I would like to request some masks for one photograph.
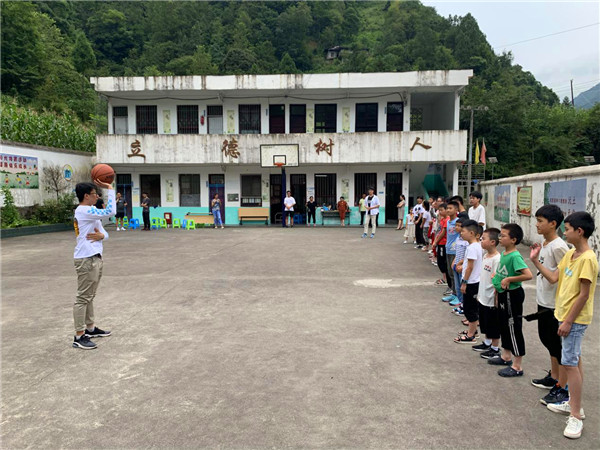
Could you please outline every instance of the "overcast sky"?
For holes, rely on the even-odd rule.
[[[600,59],[599,55],[600,27],[600,0],[570,1],[491,1],[487,0],[469,1],[422,1],[425,5],[434,7],[441,16],[456,15],[463,16],[470,12],[476,19],[480,28],[498,55],[504,50],[513,51],[514,63],[533,73],[537,80],[554,90],[561,99],[566,95],[570,96],[570,79],[573,79],[575,95],[592,87],[600,82]],[[581,29],[513,45],[507,45],[522,41],[592,24],[596,25]]]

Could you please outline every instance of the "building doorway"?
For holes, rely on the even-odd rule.
[[[221,217],[223,225],[226,223],[225,218],[225,183],[224,174],[213,174],[209,176],[209,210],[210,212],[212,200],[215,194],[218,194],[221,200],[220,205]]]
[[[121,193],[122,196],[127,205],[125,208],[125,214],[128,218],[132,218],[132,178],[131,174],[117,174],[117,192]]]
[[[140,176],[140,182],[141,190],[140,194],[147,193],[149,197],[150,201],[150,205],[153,207],[159,207],[161,204],[161,182],[159,174],[149,175],[144,174]],[[141,201],[141,194],[140,196],[140,203]]]
[[[290,174],[290,187],[291,193],[294,198],[296,202],[296,206],[294,207],[294,211],[300,213],[302,218],[300,222],[302,224],[306,222],[306,207],[305,207],[307,199],[306,198],[306,174]]]
[[[282,174],[270,174],[270,214],[271,224],[276,224],[278,219],[282,214],[282,189]]]
[[[402,173],[394,172],[396,173],[386,173],[386,198],[385,196],[386,204],[386,223],[397,223],[398,219],[398,210],[396,206],[399,202],[402,191]]]

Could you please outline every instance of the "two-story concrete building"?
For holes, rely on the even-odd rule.
[[[382,204],[380,222],[397,220],[397,202],[401,193],[411,200],[418,195],[455,193],[458,182],[458,164],[466,158],[467,132],[459,130],[460,95],[472,75],[471,70],[396,73],[350,73],[283,75],[112,77],[92,78],[96,91],[108,98],[108,134],[97,136],[97,160],[114,166],[117,173],[117,189],[123,192],[133,208],[128,214],[141,218],[140,202],[141,192],[148,192],[155,207],[151,215],[162,217],[165,211],[181,218],[188,212],[207,212],[213,194],[218,192],[224,200],[223,214],[226,224],[237,224],[239,207],[270,207],[272,222],[281,210],[281,192],[284,184],[291,190],[302,213],[307,197],[313,195],[319,204],[335,204],[342,195],[352,207],[369,186],[374,186]],[[282,180],[281,170],[273,163],[286,161],[286,179]],[[351,223],[359,221],[358,208],[352,208]]]

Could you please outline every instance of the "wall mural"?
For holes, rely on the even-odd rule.
[[[0,153],[1,168],[0,166],[2,185],[10,188],[23,189],[39,189],[38,159],[34,157],[16,155]]]

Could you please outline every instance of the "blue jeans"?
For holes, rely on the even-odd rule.
[[[573,323],[569,334],[565,337],[561,337],[562,347],[561,364],[565,366],[571,366],[575,367],[578,366],[579,359],[581,355],[581,345],[583,337],[588,325],[583,324]],[[559,326],[562,325],[563,322],[559,322]]]
[[[461,303],[463,302],[463,295],[461,291],[461,288],[462,274],[457,272],[453,267],[452,269],[451,269],[454,275],[454,284],[456,292],[456,295]]]
[[[222,222],[220,209],[217,209],[212,211],[214,218],[214,222],[215,226],[221,226],[223,225]]]

